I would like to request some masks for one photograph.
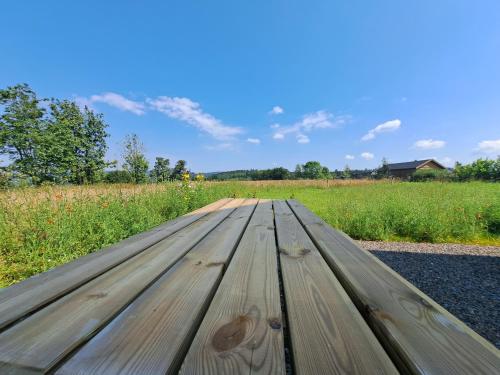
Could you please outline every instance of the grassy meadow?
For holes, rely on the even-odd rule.
[[[463,183],[411,183],[355,180],[349,181],[335,180],[331,181],[288,181],[204,182],[127,185],[62,186],[15,189],[0,192],[0,287],[4,287],[145,230],[223,197],[296,198],[329,223],[357,239],[423,242],[450,242],[483,244],[500,246],[500,184],[479,182]]]

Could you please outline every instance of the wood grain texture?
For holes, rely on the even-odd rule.
[[[500,374],[500,360],[499,351],[439,305],[368,252],[359,248],[348,236],[332,228],[297,201],[289,200],[290,205],[347,291],[401,371],[405,373],[420,374]]]
[[[151,230],[128,238],[114,245],[43,273],[34,276],[8,288],[0,290],[0,329],[51,301],[67,293],[88,281],[137,254],[203,217],[209,213],[222,208],[225,204],[229,203],[231,199],[223,199],[200,209],[159,226]]]
[[[181,368],[180,374],[284,374],[285,370],[282,323],[273,218],[271,201],[260,201],[238,247],[201,325],[191,345]]]
[[[16,372],[21,368],[32,368],[42,373],[53,367],[66,355],[93,336],[102,327],[132,301],[159,276],[173,265],[201,240],[238,206],[242,204],[244,200],[232,200],[223,209],[212,213],[198,220],[194,223],[91,281],[13,326],[0,335],[0,373]]]
[[[282,274],[295,370],[299,374],[397,374],[398,372],[370,329],[318,251],[285,201],[273,201]]]
[[[150,287],[134,302],[93,338],[55,373],[62,375],[81,374],[110,374],[172,374],[177,372],[190,342],[216,289],[224,267],[229,261],[254,210],[257,200],[249,200],[241,207],[237,209],[165,274]]]

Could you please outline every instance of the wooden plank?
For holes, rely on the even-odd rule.
[[[203,217],[209,213],[223,208],[225,204],[229,203],[231,199],[222,199],[200,209],[159,226],[149,231],[132,236],[114,245],[43,273],[34,276],[8,288],[0,290],[0,329],[1,329],[31,312],[67,293],[153,245],[173,234]]]
[[[271,201],[260,201],[238,247],[183,363],[180,374],[285,374],[284,352],[280,298],[277,270],[277,261]]]
[[[273,201],[283,284],[289,325],[294,364],[297,374],[397,374],[398,372],[362,317],[288,206],[285,201]]]
[[[67,354],[90,338],[176,262],[201,240],[238,206],[242,204],[244,200],[232,200],[225,208],[200,219],[188,227],[160,242],[70,293],[0,334],[0,373],[29,368],[42,373],[50,369]]]
[[[289,204],[347,291],[401,371],[406,373],[419,374],[499,374],[500,364],[499,351],[439,305],[368,252],[361,249],[347,236],[331,227],[298,202],[290,199]]]
[[[225,266],[233,253],[254,210],[257,200],[253,200],[236,210],[164,275],[150,287],[135,301],[82,348],[55,373],[60,374],[123,374],[172,374],[177,372],[189,345],[217,287]]]

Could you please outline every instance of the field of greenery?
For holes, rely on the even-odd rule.
[[[500,245],[500,185],[496,183],[475,182],[467,183],[407,183],[363,180],[297,181],[216,182],[176,182],[140,185],[128,184],[77,186],[48,186],[12,189],[0,192],[0,287],[4,287],[145,230],[223,197],[296,198],[329,223],[357,239],[423,242],[450,242]]]

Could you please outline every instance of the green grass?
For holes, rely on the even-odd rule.
[[[178,184],[146,185],[101,185],[82,187],[52,187],[20,189],[0,193],[0,286],[4,287],[145,230],[223,197],[296,198],[329,223],[357,239],[429,242],[452,242],[500,245],[500,185],[491,183],[381,183],[371,184],[349,183],[331,186],[321,183],[288,181],[283,183],[273,182],[239,182],[194,184],[190,186]]]

